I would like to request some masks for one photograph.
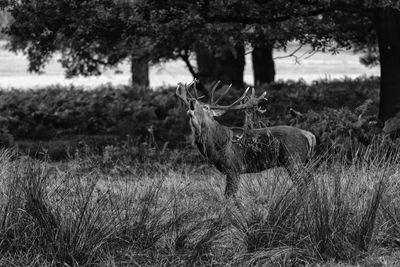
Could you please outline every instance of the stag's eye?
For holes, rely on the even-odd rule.
[[[207,111],[211,110],[209,109],[211,108],[207,105],[203,106],[203,109]]]

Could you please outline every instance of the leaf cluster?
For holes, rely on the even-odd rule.
[[[67,76],[81,75],[96,75],[101,73],[102,67],[107,66],[113,66],[129,56],[134,49],[141,49],[135,41],[136,37],[145,30],[138,25],[137,19],[132,19],[135,13],[131,5],[118,3],[112,0],[98,1],[67,1],[63,0],[53,1],[38,1],[26,0],[14,3],[8,10],[15,20],[5,32],[10,38],[10,49],[14,51],[22,50],[27,56],[29,60],[29,71],[41,72],[46,63],[51,59],[55,52],[61,52],[60,62],[66,70]],[[127,32],[131,33],[127,37]]]

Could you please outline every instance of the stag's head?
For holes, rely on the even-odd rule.
[[[199,135],[207,129],[212,125],[216,123],[214,117],[221,115],[218,110],[212,110],[209,104],[204,103],[200,101],[201,97],[199,98],[197,94],[196,85],[196,80],[188,85],[178,84],[176,91],[176,95],[180,98],[182,102],[188,109],[187,114],[189,118],[190,125],[195,135]],[[192,88],[194,91],[194,96],[190,91]]]
[[[219,81],[213,86],[210,92],[210,103],[208,104],[201,102],[196,89],[196,80],[188,85],[178,84],[176,91],[176,95],[180,98],[182,102],[188,109],[187,113],[190,119],[191,128],[195,135],[199,136],[208,129],[214,125],[218,124],[214,118],[222,115],[231,110],[244,110],[256,107],[258,111],[262,113],[266,111],[258,107],[259,102],[265,100],[266,91],[260,97],[255,97],[255,92],[253,87],[250,95],[248,95],[250,88],[247,88],[241,97],[240,97],[231,104],[226,106],[218,105],[218,103],[230,90],[231,86],[226,86],[226,90],[220,95],[218,99],[214,101],[214,94],[219,85]],[[193,89],[194,96],[190,91],[192,89]]]

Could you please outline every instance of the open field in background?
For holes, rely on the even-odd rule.
[[[5,41],[0,41],[0,88],[35,88],[58,84],[64,86],[72,84],[75,86],[83,86],[87,88],[93,88],[103,84],[109,83],[113,85],[129,84],[130,72],[128,63],[121,64],[117,69],[123,73],[115,73],[116,70],[108,70],[98,77],[79,77],[67,80],[64,76],[64,72],[57,60],[57,56],[51,61],[45,69],[45,73],[41,75],[26,73],[28,62],[22,53],[15,54],[11,53],[4,49]],[[276,80],[296,80],[303,79],[307,82],[322,79],[334,79],[353,78],[361,76],[379,76],[380,72],[379,67],[367,68],[359,63],[359,56],[350,51],[343,50],[337,55],[332,55],[328,53],[318,53],[308,58],[310,49],[309,47],[305,47],[298,51],[298,56],[304,55],[300,61],[300,64],[296,64],[294,57],[282,58],[276,59]],[[162,86],[171,85],[175,86],[179,82],[189,82],[193,79],[182,61],[176,61],[150,67],[150,86],[154,88]],[[245,82],[249,84],[253,84],[252,66],[250,55],[247,55],[244,77]],[[288,47],[288,52],[280,51],[274,51],[274,57],[282,57],[289,54],[296,49],[296,45],[293,44]]]
[[[0,150],[0,241],[0,265],[10,266],[91,265],[120,266],[188,266],[192,265],[267,266],[398,266],[400,262],[399,244],[400,236],[400,161],[398,148],[388,147],[383,139],[376,139],[363,154],[349,162],[341,152],[316,159],[317,163],[306,168],[313,181],[304,192],[294,188],[283,169],[275,169],[252,175],[243,175],[237,200],[227,200],[222,196],[225,180],[215,169],[199,158],[195,164],[185,161],[196,152],[168,154],[158,151],[160,158],[156,160],[148,158],[140,162],[130,157],[129,150],[116,155],[110,149],[100,155],[78,154],[63,162],[50,162],[28,158],[10,150]]]

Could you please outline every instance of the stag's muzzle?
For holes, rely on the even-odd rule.
[[[193,118],[194,116],[194,111],[193,110],[189,110],[188,109],[187,114],[190,118]]]

